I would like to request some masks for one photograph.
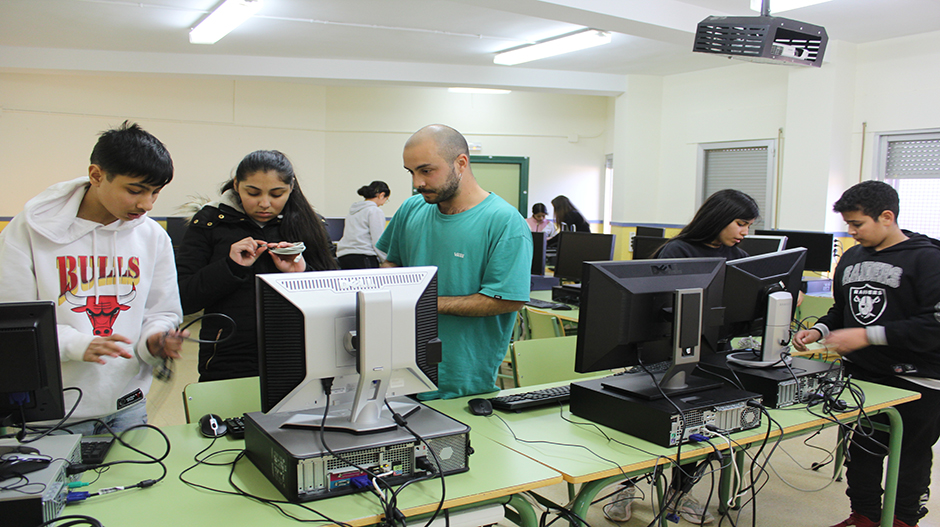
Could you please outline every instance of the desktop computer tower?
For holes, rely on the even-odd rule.
[[[698,364],[698,368],[704,375],[723,380],[739,381],[744,389],[758,393],[762,396],[765,405],[769,408],[781,408],[807,402],[828,384],[840,380],[840,368],[833,364],[797,357],[793,357],[789,368],[783,366],[770,368],[753,368],[727,363],[725,354],[709,354],[703,356]]]
[[[564,284],[560,285],[552,286],[552,301],[576,306],[580,306],[581,289],[580,284]]]
[[[45,468],[24,474],[29,485],[20,488],[14,488],[26,481],[18,481],[17,477],[1,482],[0,486],[10,486],[5,490],[0,490],[0,517],[5,527],[31,527],[54,520],[64,511],[69,490],[68,485],[72,479],[66,473],[66,466],[81,463],[80,435],[49,435],[27,445],[37,449],[41,455],[48,456],[53,459]],[[19,443],[14,439],[2,439],[0,443],[0,450],[18,447]]]
[[[726,434],[758,427],[761,422],[761,410],[748,402],[762,402],[758,394],[724,386],[671,396],[670,400],[662,399],[649,400],[629,395],[607,387],[614,376],[572,383],[570,390],[570,410],[572,414],[665,447],[672,447],[688,441],[691,434],[700,434],[711,438],[714,434],[705,427],[711,424]],[[686,421],[683,430],[683,417]]]
[[[334,431],[325,431],[323,445],[319,429],[281,428],[283,424],[296,414],[312,414],[323,409],[267,414],[256,412],[245,414],[245,447],[248,458],[290,502],[303,502],[359,492],[353,480],[364,473],[352,464],[370,473],[393,473],[383,478],[390,485],[395,486],[425,474],[423,467],[432,466],[438,471],[434,456],[439,459],[443,476],[467,471],[470,450],[468,426],[421,404],[420,410],[407,417],[409,427],[425,440],[427,446],[401,427],[392,431],[359,435]]]

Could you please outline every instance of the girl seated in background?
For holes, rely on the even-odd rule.
[[[532,232],[541,232],[545,233],[546,239],[554,236],[557,232],[554,222],[549,219],[546,206],[542,203],[537,203],[532,206],[532,216],[526,220]]]

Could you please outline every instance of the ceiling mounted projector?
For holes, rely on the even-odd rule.
[[[760,17],[738,17],[710,16],[698,24],[693,47],[694,52],[718,54],[752,62],[799,65],[821,67],[828,37],[823,27],[780,17],[769,16],[769,7],[766,0]]]

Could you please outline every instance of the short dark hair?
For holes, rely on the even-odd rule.
[[[897,191],[890,185],[881,181],[869,180],[857,184],[846,190],[833,206],[833,211],[839,213],[855,211],[860,211],[865,215],[877,219],[884,211],[888,210],[892,212],[896,219],[899,213],[899,197]]]
[[[164,144],[151,134],[143,130],[138,124],[125,121],[121,126],[101,133],[90,157],[91,164],[98,165],[104,172],[109,181],[118,175],[144,179],[142,183],[156,187],[163,187],[172,180],[174,171],[172,159]]]
[[[358,194],[366,199],[371,199],[376,197],[383,192],[388,198],[390,195],[390,187],[383,181],[377,180],[370,183],[371,184],[361,187],[357,192]]]

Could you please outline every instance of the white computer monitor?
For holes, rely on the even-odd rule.
[[[441,344],[437,336],[437,267],[398,267],[390,268],[256,275],[261,396],[263,412],[300,411],[284,424],[289,427],[320,427],[326,414],[325,429],[346,430],[357,434],[378,432],[394,429],[396,425],[384,403],[387,398],[436,390],[437,366],[441,359]],[[394,409],[404,415],[416,410],[418,405],[400,405]],[[329,410],[327,405],[326,380],[331,385]]]

